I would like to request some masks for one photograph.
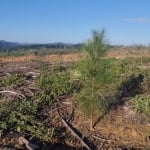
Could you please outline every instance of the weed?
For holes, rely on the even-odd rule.
[[[71,80],[69,72],[65,71],[57,73],[50,73],[46,71],[44,72],[46,73],[42,73],[37,80],[37,85],[40,89],[40,92],[38,94],[40,101],[44,104],[51,104],[53,100],[56,100],[59,96],[71,94],[79,90],[81,86],[81,83],[77,81]]]
[[[143,113],[147,115],[150,115],[150,96],[142,96],[138,95],[140,96],[135,96],[135,97],[132,102],[133,105],[133,109],[137,112],[139,113]]]
[[[22,74],[15,74],[10,76],[9,76],[0,81],[0,86],[5,86],[3,87],[12,86],[17,86],[15,87],[19,86],[23,85],[23,84],[25,80],[25,76]]]
[[[36,103],[33,101],[23,101],[15,100],[10,102],[4,103],[0,103],[0,135],[2,135],[8,132],[13,131],[24,133],[24,132],[32,137],[34,137],[38,138],[42,140],[48,140],[48,134],[46,134],[48,129],[41,123],[39,121],[36,117],[37,107],[37,103]]]

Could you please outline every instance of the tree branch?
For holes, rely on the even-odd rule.
[[[65,126],[71,133],[71,134],[79,140],[83,146],[87,148],[87,150],[92,150],[84,141],[73,129],[65,120],[66,119],[62,119],[64,118],[60,116],[62,121]],[[59,113],[59,115],[60,115],[60,114]]]
[[[26,97],[22,94],[17,93],[17,92],[6,90],[2,91],[0,91],[0,94],[7,93],[13,94],[14,95],[20,98],[21,99],[25,99],[26,101]]]

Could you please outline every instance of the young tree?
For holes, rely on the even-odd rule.
[[[107,108],[107,104],[104,97],[102,96],[98,93],[99,87],[98,80],[102,70],[102,67],[100,65],[100,61],[105,54],[108,49],[108,45],[105,40],[104,37],[104,30],[100,31],[93,31],[92,36],[92,37],[88,42],[84,44],[83,49],[85,52],[86,58],[82,61],[80,63],[79,67],[79,71],[83,80],[84,84],[84,87],[77,96],[77,103],[79,107],[83,112],[86,115],[90,118],[90,128],[92,131],[93,127],[93,123],[94,119],[100,112],[104,112]]]

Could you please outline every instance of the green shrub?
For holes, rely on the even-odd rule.
[[[71,84],[70,84],[68,76],[65,74],[57,75],[53,74],[55,75],[48,75],[50,76],[42,75],[40,76],[37,82],[38,86],[42,89],[46,91],[52,98],[56,98],[55,97],[63,95],[69,93],[71,89],[69,88],[71,88]]]
[[[6,86],[4,87],[9,86],[19,86],[23,85],[23,84],[25,80],[25,76],[22,74],[15,74],[10,76],[9,76],[0,81],[0,86]]]
[[[139,113],[143,113],[147,115],[150,115],[150,96],[142,96],[138,95],[140,96],[135,96],[135,97],[132,102],[133,105],[133,109],[137,112]]]
[[[38,108],[37,105],[38,104],[31,100],[30,101],[26,101],[14,100],[14,101],[2,103],[0,103],[0,135],[2,135],[11,131],[12,133],[12,131],[24,133],[24,132],[31,136],[29,137],[34,137],[38,138],[42,140],[48,140],[49,138],[47,132],[48,131],[47,127],[43,126],[45,125],[41,123],[40,122],[36,117],[37,109]]]
[[[40,91],[38,95],[40,99],[40,100],[44,105],[44,103],[49,104],[51,104],[53,100],[56,100],[59,96],[71,94],[78,91],[80,89],[81,85],[81,83],[77,81],[71,80],[70,75],[68,72],[62,72],[58,73],[48,74],[48,72],[44,74],[41,74],[37,80],[37,84],[40,89]]]

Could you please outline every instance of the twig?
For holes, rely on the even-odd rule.
[[[99,150],[101,150],[106,142],[105,140],[104,143],[103,141],[98,149]]]
[[[58,111],[58,109],[62,109],[66,107],[62,106],[61,106],[58,108],[56,107],[51,109],[51,110],[48,111],[48,114],[52,113],[56,111]]]
[[[69,114],[69,117],[68,115],[67,120],[68,122],[73,121],[74,117],[74,108],[73,106],[71,114]]]
[[[77,138],[81,143],[81,144],[89,150],[92,150],[84,141],[72,128],[63,118],[63,117],[60,116],[62,121],[66,128],[68,128],[68,129],[71,133],[71,134]]]
[[[31,90],[26,88],[27,87],[20,88],[25,91],[23,92],[27,92],[30,97],[34,96],[34,94]]]
[[[0,147],[0,150],[17,150],[14,148],[2,147]]]
[[[103,148],[104,144],[109,143],[110,143],[114,140],[105,139],[96,135],[92,135],[92,137],[101,141],[102,142],[98,149],[99,150],[101,150]]]
[[[29,142],[28,140],[23,137],[20,137],[19,140],[20,144],[25,144],[25,147],[29,150],[36,150],[34,149],[38,148],[38,146]]]
[[[33,76],[31,77],[35,78],[41,74],[39,73],[33,72],[29,72],[28,71],[27,76]]]
[[[29,89],[32,90],[38,90],[38,88],[30,86],[29,85]]]
[[[9,93],[17,96],[21,99],[25,99],[26,101],[26,97],[22,94],[17,93],[17,92],[6,90],[2,91],[0,91],[0,94],[7,93]]]
[[[105,141],[109,142],[112,142],[114,140],[109,139],[105,139],[96,135],[92,135],[92,137],[99,140],[103,142],[107,142]]]

